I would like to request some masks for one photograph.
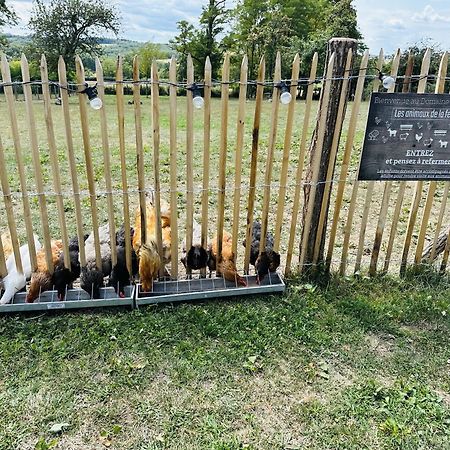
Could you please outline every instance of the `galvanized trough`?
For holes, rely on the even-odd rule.
[[[136,307],[151,304],[204,299],[210,299],[234,296],[267,294],[274,293],[282,293],[285,289],[285,285],[281,277],[278,273],[271,273],[270,276],[266,276],[259,286],[256,282],[256,276],[252,275],[244,275],[247,282],[247,287],[238,286],[233,282],[227,281],[222,278],[217,277],[211,278],[200,278],[170,281],[157,281],[153,283],[153,292],[143,292],[140,284],[136,284]]]
[[[42,293],[34,303],[26,303],[26,292],[18,292],[9,304],[0,305],[0,313],[57,310],[103,307],[109,307],[124,306],[132,309],[134,306],[135,286],[127,286],[125,289],[126,298],[118,298],[114,288],[110,287],[100,288],[100,294],[101,298],[92,300],[85,290],[77,289],[72,289],[68,290],[64,301],[59,301],[57,291],[47,291]]]

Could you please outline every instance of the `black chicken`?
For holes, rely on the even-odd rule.
[[[250,263],[255,267],[257,275],[256,276],[257,283],[259,284],[266,275],[270,272],[275,272],[280,264],[280,254],[273,250],[274,240],[273,235],[269,232],[266,233],[266,242],[265,251],[259,253],[261,236],[261,225],[258,221],[254,221],[252,229],[252,238],[250,252]],[[244,248],[246,245],[245,239],[243,242]]]

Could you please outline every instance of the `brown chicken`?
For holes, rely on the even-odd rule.
[[[223,232],[222,245],[222,260],[217,266],[217,248],[218,250],[217,235],[213,240],[212,244],[209,245],[209,250],[210,254],[209,265],[210,270],[216,270],[216,272],[221,274],[227,281],[231,281],[241,286],[247,286],[245,279],[238,274],[235,262],[235,256],[232,250],[232,238],[231,234],[224,230]]]
[[[32,273],[29,290],[27,294],[26,301],[30,303],[34,301],[40,294],[42,292],[52,289],[53,283],[52,276],[48,270],[45,255],[45,249],[44,247],[37,252],[37,270]],[[51,240],[52,262],[55,267],[60,261],[60,255],[63,249],[63,245],[61,240]]]
[[[171,261],[171,239],[170,216],[170,207],[166,204],[161,202],[161,226],[163,247],[162,251],[162,255],[158,255],[156,232],[156,214],[155,207],[151,204],[147,202],[146,209],[146,241],[143,245],[141,241],[141,224],[140,209],[136,211],[133,241],[133,247],[139,259],[139,275],[143,291],[150,292],[153,287],[153,280],[158,278],[159,270]]]
[[[11,238],[9,231],[5,231],[7,232],[2,233],[0,239],[1,237],[1,239],[4,255],[5,260],[7,260],[9,256],[13,253],[13,248]]]

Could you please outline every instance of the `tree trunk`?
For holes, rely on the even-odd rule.
[[[325,83],[331,83],[330,92],[330,99],[326,116],[326,124],[322,149],[318,145],[318,122],[314,131],[309,150],[310,160],[306,176],[304,188],[304,202],[302,222],[304,225],[307,212],[307,208],[311,186],[307,183],[312,180],[312,163],[316,152],[321,152],[320,166],[318,178],[319,183],[325,181],[328,169],[332,144],[336,126],[340,127],[338,131],[340,138],[342,124],[337,124],[337,120],[339,105],[339,101],[343,85],[343,79],[333,79],[345,77],[345,66],[349,50],[352,49],[354,58],[356,54],[357,41],[353,39],[343,38],[333,38],[328,42],[327,55],[324,74],[324,78],[330,56],[334,53],[336,58],[332,74],[333,80],[325,80],[322,86],[319,109],[317,117],[320,117],[323,106],[323,93],[325,89]],[[304,262],[307,265],[312,263],[315,244],[321,207],[323,201],[327,202],[326,212],[321,241],[318,262],[322,262],[324,259],[325,232],[327,225],[327,220],[330,198],[324,199],[324,194],[325,184],[323,183],[317,186],[313,207],[312,217]],[[347,105],[347,95],[344,107],[344,118]],[[300,243],[300,253],[303,251]],[[305,231],[303,227],[302,232],[302,236]]]

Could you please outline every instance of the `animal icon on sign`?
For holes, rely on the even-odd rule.
[[[423,128],[423,123],[419,122],[417,122],[417,127],[419,130]]]
[[[424,146],[429,147],[430,147],[433,141],[433,140],[434,139],[430,138],[423,141]]]
[[[419,134],[416,133],[415,136],[416,141],[419,142],[420,142],[423,137],[423,133]]]
[[[387,141],[389,140],[387,136],[382,136],[381,140],[382,140],[383,143],[389,142]]]
[[[381,120],[379,117],[375,117],[375,122],[377,125],[380,124]]]
[[[371,141],[376,141],[380,133],[378,130],[373,130],[369,133],[368,138]]]
[[[448,141],[445,141],[439,140],[440,148],[447,148],[448,146]]]
[[[390,129],[390,128],[392,124],[388,121],[386,121],[385,124],[386,124],[386,128],[389,129]]]
[[[430,130],[431,130],[432,126],[433,126],[432,123],[428,122],[427,123],[427,129]]]
[[[389,137],[396,137],[397,133],[397,130],[394,130],[388,129],[389,133]]]
[[[400,133],[400,137],[399,135],[401,141],[406,141],[409,135],[409,133],[402,133],[401,135]]]

